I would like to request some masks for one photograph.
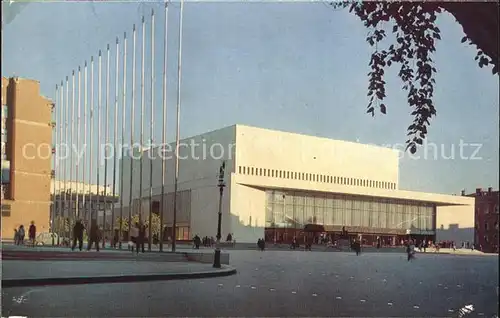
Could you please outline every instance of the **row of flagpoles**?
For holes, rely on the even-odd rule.
[[[115,198],[119,187],[119,240],[122,240],[124,208],[128,203],[128,232],[130,237],[134,189],[133,159],[131,158],[129,167],[124,166],[126,137],[127,75],[127,36],[125,31],[121,45],[117,36],[116,42],[114,68],[115,92],[112,114],[110,118],[110,71],[111,66],[110,55],[111,47],[107,45],[105,56],[106,62],[104,90],[104,110],[102,97],[103,83],[102,51],[99,50],[97,60],[97,105],[95,105],[95,83],[94,56],[90,57],[90,96],[88,87],[89,77],[87,60],[83,66],[83,108],[81,103],[82,73],[81,67],[72,71],[71,80],[68,76],[57,85],[55,91],[55,119],[54,142],[60,149],[62,145],[71,146],[71,155],[58,165],[57,161],[58,153],[54,157],[55,180],[59,181],[53,183],[53,200],[51,216],[52,224],[56,214],[63,215],[62,206],[69,209],[68,215],[73,221],[82,218],[82,213],[86,220],[98,219],[98,215],[94,215],[92,205],[100,207],[104,201],[104,230],[106,226],[106,211],[108,204],[107,186],[108,182],[108,157],[112,155],[111,208],[111,230],[114,234],[115,222]],[[180,122],[181,74],[183,8],[184,4],[181,0],[180,7],[177,98],[176,113],[177,120],[176,135],[173,229],[172,242],[172,251],[176,249],[176,223],[179,159],[177,155],[179,147]],[[146,99],[145,84],[146,20],[143,15],[141,26],[142,33],[140,99],[140,140],[139,217],[142,222],[143,176],[144,131],[145,103]],[[152,9],[150,35],[151,54],[150,95],[150,147],[153,147],[154,138],[155,108],[154,89],[156,81],[155,74],[155,15]],[[165,19],[164,26],[162,108],[162,145],[166,144],[167,87],[168,9],[168,1],[164,8]],[[134,23],[132,33],[132,67],[129,138],[131,148],[135,143],[136,71],[136,28]],[[165,181],[166,175],[165,156],[162,156],[162,172],[160,229],[160,250],[163,250],[163,213],[165,206]],[[149,224],[152,225],[153,173],[153,160],[150,160],[149,175]],[[104,155],[106,159],[103,168],[101,163],[101,153],[102,135],[106,146],[110,142],[109,125],[113,126],[112,154],[106,148]],[[92,165],[94,158],[92,147],[94,142],[93,137],[97,132],[96,167]],[[118,109],[121,100],[121,136],[118,140]],[[97,193],[93,196],[91,189],[93,172],[96,176]],[[74,159],[73,152],[80,153],[83,141],[83,162]],[[128,202],[124,201],[124,190],[126,181],[129,182]],[[82,203],[83,211],[80,210],[80,182],[83,187]],[[148,249],[151,250],[152,226],[149,226],[149,240]],[[130,179],[124,181],[124,172],[127,168],[130,173]],[[121,155],[121,166],[117,167],[117,155]],[[121,154],[117,154],[118,142],[121,142]],[[120,75],[121,75],[122,93],[119,97]],[[104,191],[99,191],[103,180]],[[123,70],[120,74],[120,56]],[[86,147],[87,143],[88,132],[90,147]],[[104,180],[100,177],[104,167]],[[121,174],[118,179],[117,168]]]

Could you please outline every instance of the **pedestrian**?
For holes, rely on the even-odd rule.
[[[257,244],[258,248],[262,251],[264,251],[265,247],[265,243],[264,239],[259,238],[257,242]]]
[[[96,219],[92,219],[91,222],[89,237],[89,241],[87,249],[89,252],[92,248],[92,246],[95,242],[96,250],[97,251],[99,251],[99,237],[100,235],[99,230]]]
[[[138,241],[139,235],[139,225],[137,221],[134,226],[131,227],[130,234],[130,239],[132,243],[131,250],[133,253],[134,251],[134,247],[137,248]]]
[[[136,238],[136,251],[137,255],[139,252],[139,250],[140,248],[143,254],[144,252],[145,231],[145,226],[137,222],[136,224],[138,235]]]
[[[199,249],[201,241],[200,237],[196,234],[193,240],[194,244],[194,248],[197,249]]]
[[[17,229],[15,227],[14,230],[14,241],[15,245],[19,245],[19,233]]]
[[[78,240],[78,246],[80,251],[82,251],[83,246],[83,242],[84,226],[81,220],[77,220],[73,228],[73,238],[72,251],[74,251],[75,247]]]
[[[357,256],[361,255],[360,254],[361,248],[361,244],[359,239],[355,239],[354,243],[353,246],[354,244],[354,249],[356,253]]]
[[[415,252],[415,248],[412,242],[413,241],[408,241],[406,249],[407,255],[407,261],[409,262],[410,260],[415,258],[414,256]]]
[[[19,245],[24,245],[24,241],[25,233],[24,226],[22,225],[20,225],[18,230],[19,240]]]
[[[29,233],[29,240],[30,244],[34,247],[36,242],[36,229],[35,222],[33,221],[31,221],[31,224],[28,231]]]

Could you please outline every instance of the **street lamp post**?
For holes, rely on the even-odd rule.
[[[220,168],[219,173],[218,185],[219,189],[219,194],[220,194],[219,198],[218,221],[217,232],[216,239],[217,239],[216,243],[216,247],[214,257],[214,261],[213,268],[221,268],[221,255],[220,246],[221,232],[222,210],[222,203],[223,193],[225,185],[224,179],[225,167],[225,161],[223,161]]]

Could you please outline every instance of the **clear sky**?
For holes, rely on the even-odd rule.
[[[411,122],[410,109],[395,68],[387,73],[387,115],[377,114],[374,119],[366,113],[369,60],[373,49],[364,41],[368,31],[357,17],[345,10],[335,10],[324,3],[235,3],[185,3],[184,17],[181,137],[187,137],[237,123],[331,138],[383,145],[405,144],[407,127]],[[462,188],[472,193],[476,187],[498,186],[499,173],[499,78],[491,74],[491,69],[480,69],[474,60],[475,49],[459,42],[464,35],[461,26],[446,12],[440,16],[438,25],[442,32],[434,58],[438,69],[435,101],[437,116],[431,124],[428,142],[438,144],[437,159],[432,145],[425,158],[425,150],[419,150],[420,159],[405,157],[400,162],[400,188],[443,193],[459,193]],[[136,109],[140,108],[140,75],[141,15],[146,15],[148,39],[146,53],[146,92],[150,91],[149,23],[152,7],[156,14],[156,45],[155,70],[157,79],[155,99],[157,103],[155,135],[161,134],[161,94],[163,35],[163,4],[150,2],[92,3],[39,3],[19,4],[14,2],[10,7],[24,6],[9,24],[4,25],[2,35],[2,76],[17,76],[40,80],[43,95],[53,98],[56,85],[92,55],[96,56],[99,49],[103,50],[103,76],[105,71],[106,44],[111,43],[111,60],[114,66],[115,37],[120,36],[120,43],[126,30],[128,41],[128,79],[131,79],[131,33],[133,24],[137,23],[137,82]],[[179,9],[179,3],[172,3],[169,10],[168,73],[168,140],[174,140]],[[459,148],[460,142],[481,144],[479,151],[471,158],[477,146],[464,146],[462,159]],[[145,123],[150,123],[150,100],[146,97]],[[111,106],[114,99],[114,73],[110,78]],[[442,155],[449,156],[454,147],[455,159],[445,159]],[[144,134],[149,137],[149,124]],[[2,11],[9,5],[2,3]]]

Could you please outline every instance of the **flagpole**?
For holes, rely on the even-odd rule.
[[[60,121],[59,130],[59,145],[63,144],[62,139],[63,141],[63,135],[64,111],[64,90],[63,81],[61,80],[60,98],[60,102],[59,123]],[[61,161],[59,169],[60,174],[59,177],[59,203],[58,216],[63,215],[63,207],[62,205],[63,201],[63,197],[62,199],[63,192],[61,191],[62,185],[61,181],[65,179],[64,178],[63,162]],[[62,146],[59,146],[59,152],[61,147]]]
[[[57,147],[58,143],[58,130],[57,126],[58,122],[58,114],[57,110],[59,107],[59,87],[56,83],[55,92],[55,96],[53,104],[52,113],[54,119],[55,125],[51,128],[55,131],[53,145],[53,151],[52,151],[54,167],[54,175],[51,171],[51,179],[53,182],[52,210],[50,222],[50,232],[53,233],[54,222],[56,211],[57,194],[56,191],[56,181],[57,159],[58,151]]]
[[[128,236],[130,242],[130,236],[132,217],[132,211],[133,205],[132,207],[133,191],[133,175],[134,173],[133,168],[133,164],[135,160],[134,155],[134,147],[135,149],[134,140],[134,126],[135,126],[134,122],[135,102],[135,92],[136,70],[136,27],[134,23],[133,28],[133,50],[132,73],[132,93],[131,116],[131,132],[130,137],[131,142],[130,165],[130,173],[129,204],[128,227]]]
[[[114,118],[114,123],[113,146],[113,165],[112,188],[112,198],[111,221],[111,234],[113,238],[113,247],[115,247],[116,243],[114,239],[115,235],[114,223],[115,213],[116,184],[116,167],[117,163],[116,158],[117,137],[118,127],[118,110],[119,88],[119,42],[118,37],[116,37],[115,70],[115,95]]]
[[[142,225],[142,208],[143,174],[143,161],[144,131],[144,127],[145,95],[144,89],[145,69],[145,35],[145,19],[143,15],[142,20],[142,43],[141,66],[141,111],[140,138],[140,169],[139,192],[139,221]]]
[[[100,154],[101,142],[100,144],[101,138],[101,123],[102,101],[102,53],[99,49],[98,62],[98,94],[97,117],[97,160],[96,164],[97,168],[97,178],[96,182],[97,186],[97,195],[96,199],[97,205],[97,224],[99,224],[99,216],[101,196],[100,185],[100,178],[101,158]]]
[[[87,186],[90,186],[86,182],[86,171],[87,149],[87,114],[88,102],[87,98],[88,92],[87,87],[88,89],[88,85],[87,60],[84,63],[84,108],[83,121],[84,125],[83,140],[83,151],[84,149],[83,158],[83,174],[82,178],[83,186],[82,205],[83,213],[83,219],[86,219],[87,213],[85,208],[87,191]]]
[[[105,146],[104,151],[105,149],[104,158],[104,195],[103,202],[104,200],[103,223],[103,230],[106,234],[107,222],[106,223],[107,215],[107,192],[108,160],[108,154],[109,130],[109,95],[110,73],[110,46],[111,45],[107,44],[107,52],[106,73],[105,112],[105,117],[104,121],[105,125]]]
[[[123,100],[122,105],[122,115],[121,138],[121,151],[120,164],[121,162],[120,171],[120,213],[119,236],[119,246],[121,249],[121,242],[123,237],[122,233],[123,227],[123,212],[124,180],[124,157],[125,135],[125,129],[126,107],[126,89],[127,57],[127,42],[126,33],[124,33],[123,52],[123,79],[122,96]]]
[[[66,217],[70,217],[70,212],[71,200],[69,200],[68,195],[69,189],[67,184],[68,178],[68,170],[67,172],[68,166],[68,144],[70,144],[69,139],[69,130],[68,126],[69,122],[69,112],[70,114],[69,107],[70,107],[69,100],[69,78],[70,77],[66,76],[66,95],[65,104],[66,108],[65,113],[65,141],[66,145],[65,150],[66,148],[64,167],[64,176],[65,184],[64,188],[65,188],[64,200],[65,210],[67,209],[68,212]],[[72,150],[70,148],[69,157]]]
[[[184,0],[181,0],[180,11],[179,36],[178,61],[178,72],[177,95],[176,120],[176,141],[175,164],[175,176],[174,191],[174,195],[173,228],[172,251],[175,252],[176,248],[177,230],[176,232],[177,222],[177,195],[178,189],[179,167],[179,156],[180,134],[180,118],[181,96],[181,82],[182,54],[182,42],[183,20],[183,16]]]
[[[160,226],[160,252],[164,251],[163,250],[163,244],[164,234],[163,229],[165,201],[165,180],[166,174],[165,159],[166,133],[166,127],[167,105],[166,97],[167,95],[167,62],[168,36],[168,1],[165,2],[165,11],[164,34],[164,45],[163,76],[163,95],[162,106],[163,110],[162,117],[162,158],[161,156],[162,164],[162,172],[161,203]]]
[[[76,150],[76,154],[79,155],[80,141],[80,124],[81,116],[80,118],[81,106],[81,68],[79,65],[78,70],[78,94],[77,113],[77,119],[76,123],[77,127],[76,136],[77,134]],[[76,217],[78,220],[79,216],[79,180],[79,159],[77,155],[75,167],[76,171],[75,175],[76,183],[75,188],[76,186]]]
[[[152,10],[151,21],[151,92],[150,129],[150,146],[149,153],[150,171],[149,182],[150,180],[149,199],[149,229],[148,250],[151,251],[152,243],[152,208],[153,186],[153,157],[152,155],[154,139],[154,86],[155,82],[154,75],[154,53],[155,49],[154,32],[155,27],[154,10]]]
[[[71,124],[71,140],[70,163],[70,200],[71,214],[71,218],[74,222],[75,217],[75,213],[73,209],[74,202],[73,197],[73,163],[74,137],[75,110],[75,72],[73,69],[72,74],[72,102],[71,119],[72,117]]]
[[[90,65],[91,63],[90,87],[90,102],[89,121],[90,129],[89,138],[89,168],[88,181],[90,190],[89,193],[89,204],[88,208],[89,214],[89,221],[88,225],[90,225],[93,218],[93,209],[92,205],[93,201],[92,202],[93,197],[92,192],[92,174],[93,164],[92,166],[93,158],[93,137],[94,115],[94,98],[95,100],[94,91],[94,61],[93,56],[91,56]]]

